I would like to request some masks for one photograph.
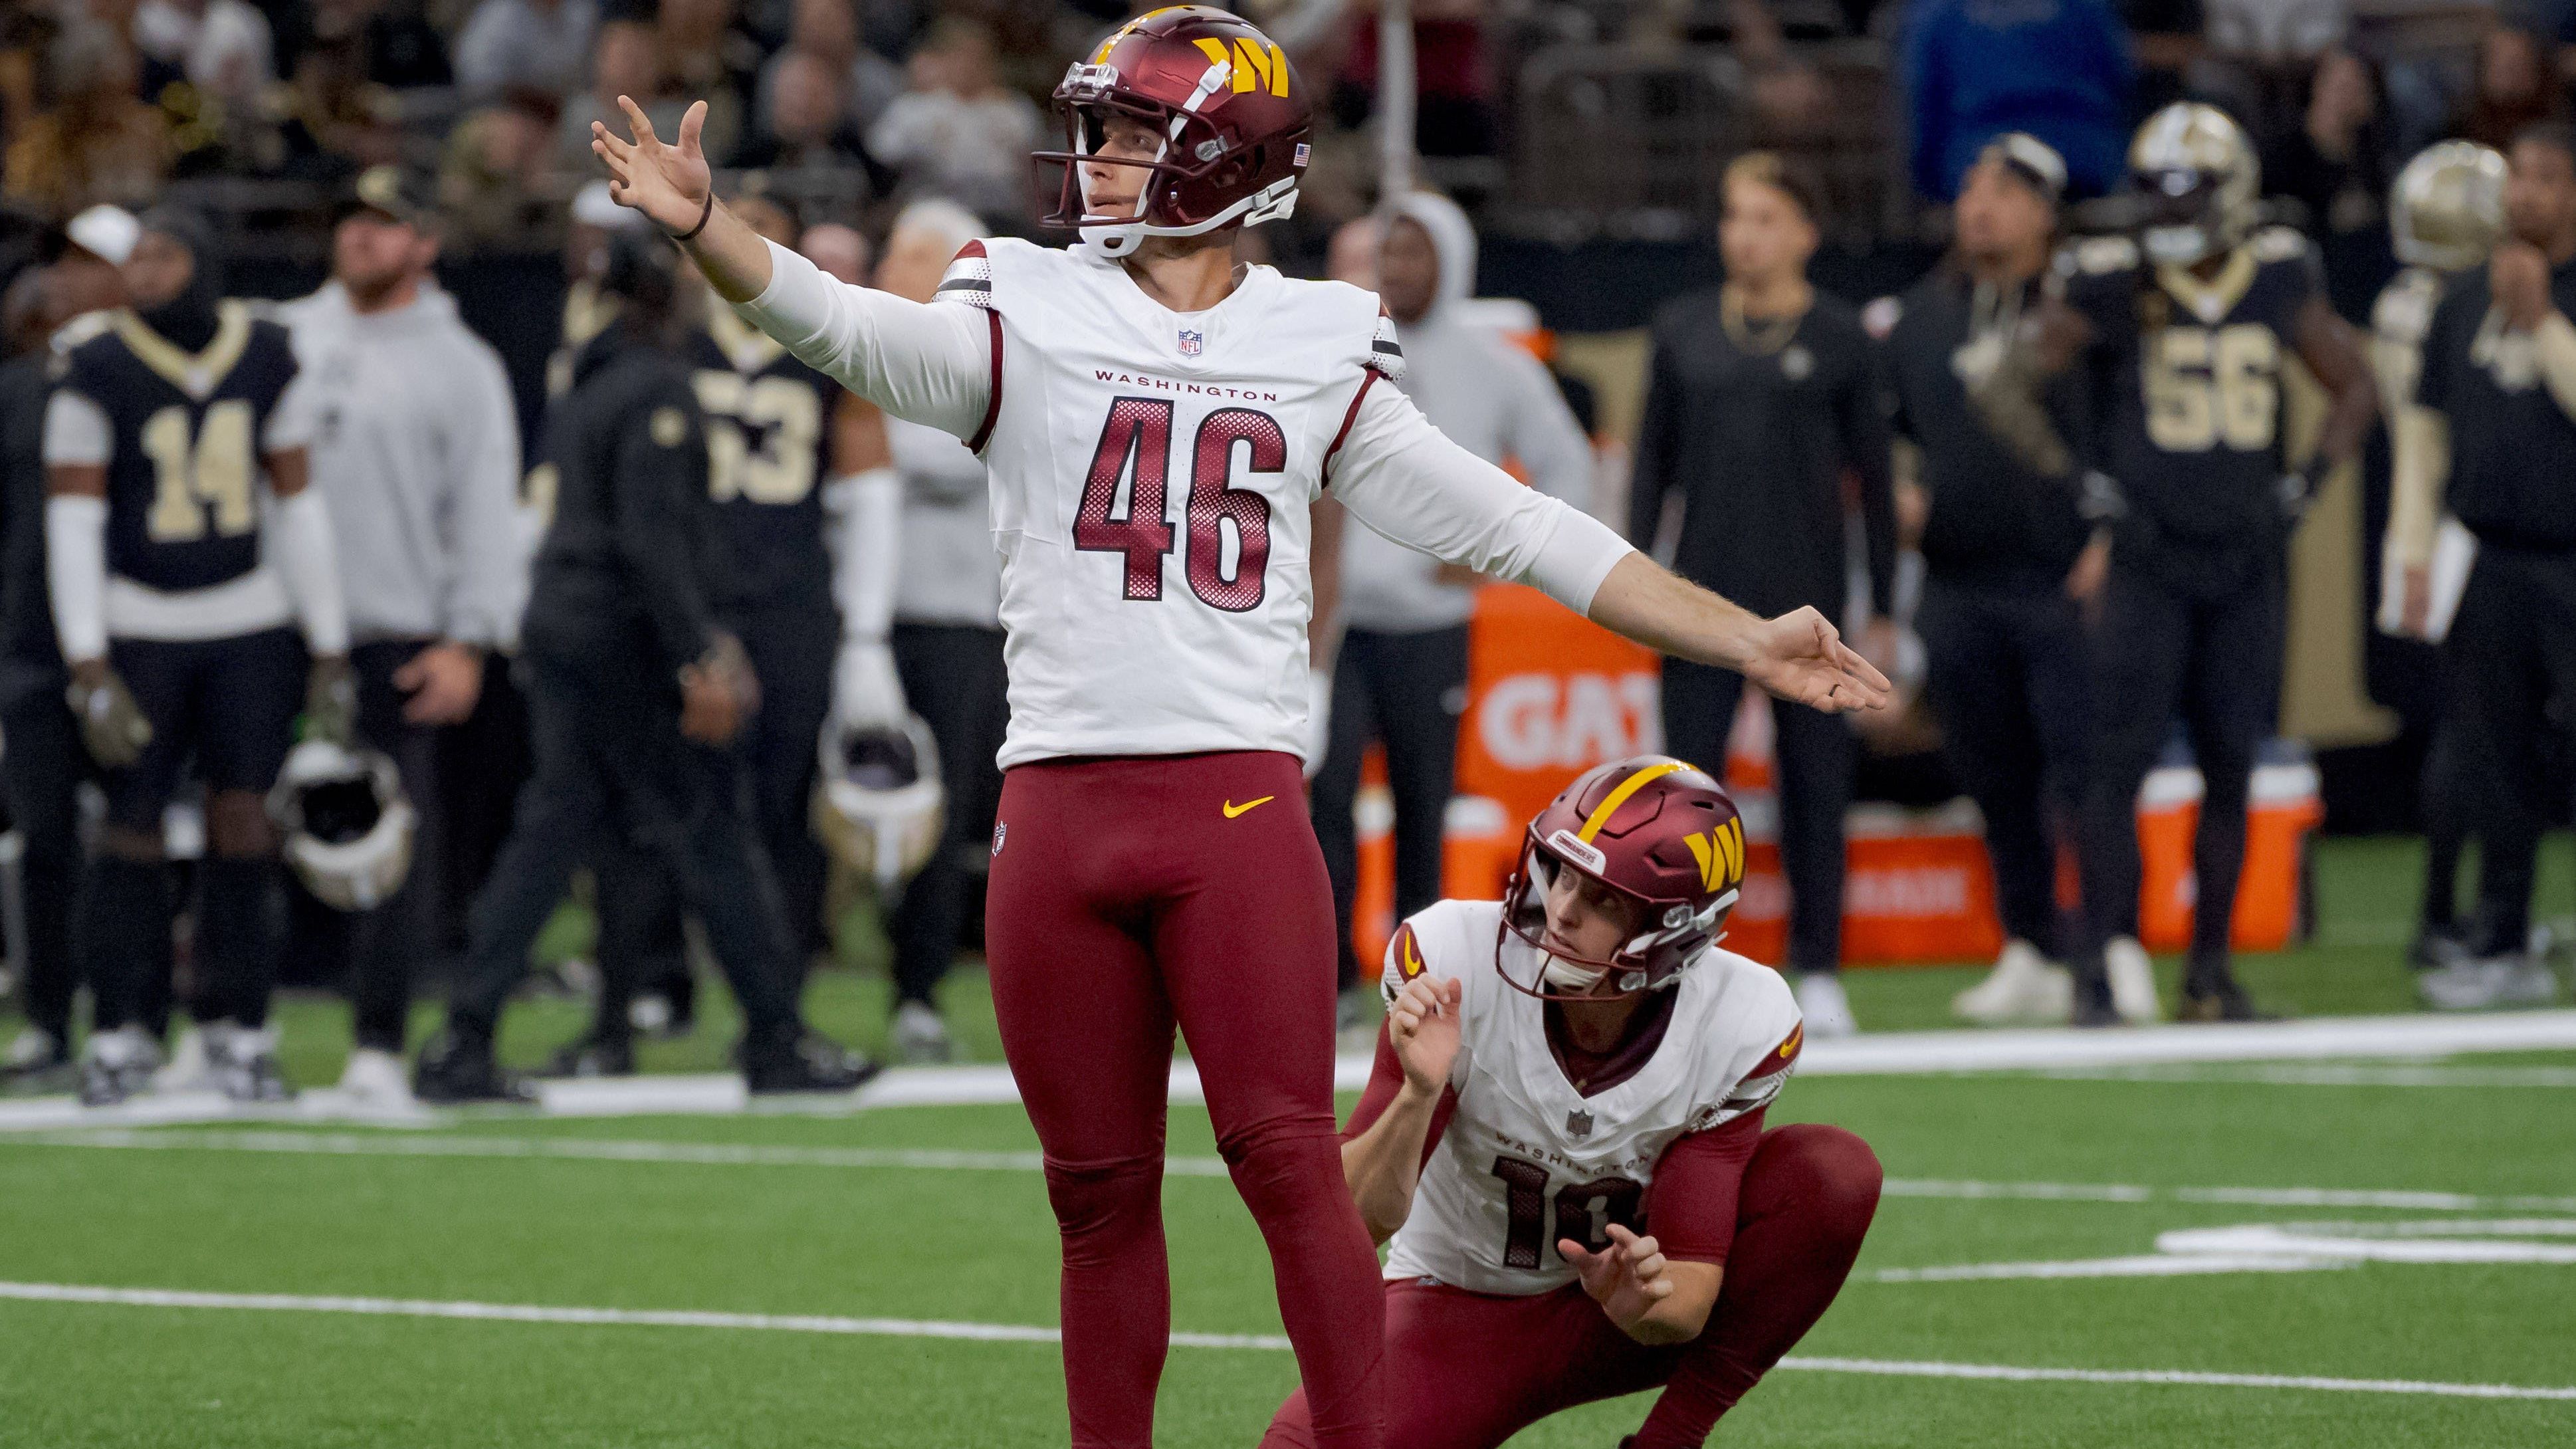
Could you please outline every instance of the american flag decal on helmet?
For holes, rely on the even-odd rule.
[[[1297,168],[1303,169],[1308,163],[1311,153],[1311,147],[1309,143],[1299,142],[1295,145],[1292,164]]]
[[[949,265],[932,300],[959,302],[989,311],[993,306],[991,263],[981,241],[969,241],[959,252]]]
[[[1377,319],[1367,366],[1391,382],[1401,382],[1405,369],[1405,361],[1392,318],[1382,310]]]

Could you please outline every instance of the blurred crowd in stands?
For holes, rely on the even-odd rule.
[[[624,92],[670,123],[690,97],[710,102],[706,147],[722,166],[766,172],[778,193],[859,218],[917,193],[956,196],[1008,227],[1027,224],[1042,100],[1067,61],[1128,12],[1113,0],[19,0],[0,23],[0,107],[8,210],[24,221],[59,220],[96,201],[143,204],[173,180],[266,183],[212,194],[215,207],[285,221],[365,166],[394,162],[436,171],[457,248],[541,240],[591,167],[586,130]],[[2138,118],[2181,94],[2221,102],[2258,140],[2268,181],[2325,237],[2380,235],[2379,200],[2398,161],[2443,135],[2500,144],[2523,124],[2566,111],[2576,60],[2576,6],[2562,0],[2485,4],[2416,0],[1428,0],[1414,7],[1418,142],[1430,180],[1472,202],[1511,199],[1587,232],[1671,233],[1653,185],[1592,144],[1581,168],[1545,165],[1550,147],[1608,131],[1661,158],[1678,135],[1729,153],[1751,143],[1805,153],[1826,174],[1839,239],[1914,232],[1920,207],[1945,205],[1986,137],[2015,128],[2043,137],[2068,157],[2073,196],[2105,191]],[[1379,74],[1376,12],[1355,0],[1248,0],[1330,100],[1328,133],[1368,126]],[[1329,224],[1364,207],[1369,151],[1327,138],[1307,202]]]

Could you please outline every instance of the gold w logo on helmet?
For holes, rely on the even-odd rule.
[[[1232,63],[1232,91],[1245,94],[1265,86],[1273,96],[1285,98],[1289,93],[1289,64],[1283,48],[1275,44],[1264,45],[1257,38],[1238,36],[1233,39],[1231,52],[1226,41],[1215,37],[1199,37],[1193,42],[1216,65]]]
[[[1740,816],[1711,832],[1688,834],[1684,839],[1700,869],[1705,887],[1712,892],[1740,883],[1743,877],[1745,846]]]

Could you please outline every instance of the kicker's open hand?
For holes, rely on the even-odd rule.
[[[1747,638],[1743,673],[1761,688],[1778,697],[1829,713],[1883,707],[1891,686],[1886,676],[1840,637],[1839,630],[1811,605],[1760,623]]]
[[[1637,1324],[1656,1306],[1676,1291],[1657,1241],[1651,1236],[1641,1237],[1615,1223],[1608,1226],[1612,1246],[1596,1253],[1571,1239],[1561,1239],[1557,1245],[1560,1256],[1577,1270],[1582,1286],[1620,1330],[1633,1336]]]
[[[700,142],[707,109],[703,101],[693,103],[682,116],[676,146],[662,142],[642,108],[622,94],[617,102],[626,115],[634,140],[619,140],[603,122],[592,122],[592,148],[609,166],[611,199],[640,212],[672,235],[692,232],[706,216],[713,178]]]

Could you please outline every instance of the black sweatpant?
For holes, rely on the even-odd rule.
[[[535,768],[515,809],[513,831],[471,913],[468,957],[450,1007],[451,1028],[489,1039],[512,988],[526,971],[528,952],[602,830],[614,828],[669,874],[685,908],[699,916],[743,1011],[748,1041],[776,1044],[791,1040],[800,1022],[790,985],[793,949],[766,854],[755,829],[737,755],[688,742],[678,731],[679,700],[673,679],[636,639],[544,642],[531,638],[526,664]]]
[[[891,633],[891,646],[909,707],[926,722],[938,744],[945,802],[945,826],[940,846],[906,888],[890,924],[898,1002],[928,1003],[956,953],[967,906],[989,852],[1001,786],[997,757],[1008,721],[1003,631],[975,626],[898,623]]]
[[[2476,699],[2455,682],[2459,671],[2446,651],[2438,674],[2439,711],[2431,727],[2419,778],[2419,809],[2426,841],[2424,893],[2419,914],[2419,929],[2451,933],[2458,925],[2457,878],[2468,835],[2481,819],[2480,794],[2493,785],[2483,782],[2473,767]]]
[[[394,675],[433,641],[379,640],[354,644],[350,657],[357,690],[357,739],[392,758],[419,820],[412,848],[412,863],[400,890],[372,910],[349,913],[325,905],[296,882],[290,886],[288,952],[303,974],[324,980],[347,982],[353,1008],[356,1045],[399,1054],[404,1050],[412,988],[420,966],[438,950],[446,852],[438,769],[440,728],[408,722],[402,713],[409,696],[394,684]]]
[[[81,972],[72,950],[72,916],[84,862],[78,831],[77,784],[93,772],[75,721],[65,703],[65,680],[51,675],[12,681],[11,697],[0,708],[0,732],[5,732],[6,748],[0,752],[0,779],[4,777],[11,820],[23,846],[20,868],[26,939],[10,943],[10,953],[21,966],[27,1019],[60,1042],[69,1040],[70,1016]]]
[[[154,731],[135,763],[103,774],[109,825],[150,841],[155,859],[118,858],[111,850],[87,869],[75,932],[92,991],[94,1029],[155,1023],[166,1018],[174,883],[170,863],[157,858],[167,806],[187,778],[201,780],[213,798],[231,792],[265,797],[290,747],[306,681],[307,655],[297,632],[283,626],[238,636],[184,642],[111,638],[109,659]],[[225,1019],[253,1029],[265,1024],[280,954],[279,863],[274,854],[225,857],[211,831],[207,856],[195,868],[193,1013],[202,1023]]]
[[[1351,941],[1357,886],[1357,836],[1353,811],[1365,749],[1373,739],[1383,743],[1393,805],[1395,912],[1399,921],[1435,903],[1441,895],[1446,807],[1453,792],[1458,724],[1465,705],[1469,630],[1461,626],[1405,633],[1348,630],[1337,655],[1326,756],[1310,787],[1311,811],[1334,894],[1341,987],[1346,990],[1375,970],[1363,971]]]
[[[840,634],[838,615],[827,609],[779,608],[748,612],[726,621],[740,639],[761,687],[761,706],[734,743],[750,813],[775,879],[791,946],[787,984],[791,998],[800,996],[809,960],[829,945],[822,916],[826,864],[810,827],[810,810]],[[599,962],[603,983],[595,1034],[614,1039],[627,1031],[626,1007],[638,992],[686,971],[680,894],[649,849],[630,837],[607,837],[596,843],[590,857],[598,890]]]
[[[1927,580],[1915,623],[1927,654],[1927,694],[1942,729],[1945,756],[1982,813],[2004,931],[2055,958],[2073,945],[2060,926],[2055,894],[2056,838],[2071,838],[2082,795],[2091,695],[2087,641],[2079,608],[2053,580],[2017,585],[1957,582],[1935,574]]]
[[[2282,561],[2278,552],[2245,563],[2226,584],[2186,588],[2150,568],[2124,561],[2116,544],[2094,636],[2095,696],[2093,749],[2079,830],[2080,867],[2088,933],[2075,965],[2084,988],[2102,1001],[2101,947],[2114,937],[2137,935],[2142,870],[2135,803],[2139,787],[2164,750],[2179,714],[2204,784],[2194,848],[2196,892],[2189,990],[2204,992],[2225,979],[2234,904],[2244,856],[2248,793],[2256,748],[2275,726],[2282,660]]]
[[[1851,799],[1858,752],[1856,739],[1843,719],[1777,700],[1772,703],[1780,816],[1780,851],[1790,896],[1790,923],[1787,967],[1793,972],[1831,972],[1839,969],[1845,859],[1844,817]],[[1727,742],[1745,685],[1740,674],[1668,657],[1662,669],[1662,710],[1667,752],[1722,778]]]
[[[2527,938],[2538,842],[2560,802],[2550,799],[2552,736],[2564,743],[2576,737],[2576,551],[2544,554],[2482,542],[2446,643],[2454,686],[2462,693],[2466,776],[2478,782],[2482,952],[2520,951]]]
[[[510,833],[516,802],[532,770],[530,712],[516,673],[516,658],[496,652],[485,656],[483,684],[478,704],[468,720],[439,732],[436,751],[442,827],[446,842],[441,872],[447,887],[437,913],[437,961],[459,960],[465,948],[469,911]]]

